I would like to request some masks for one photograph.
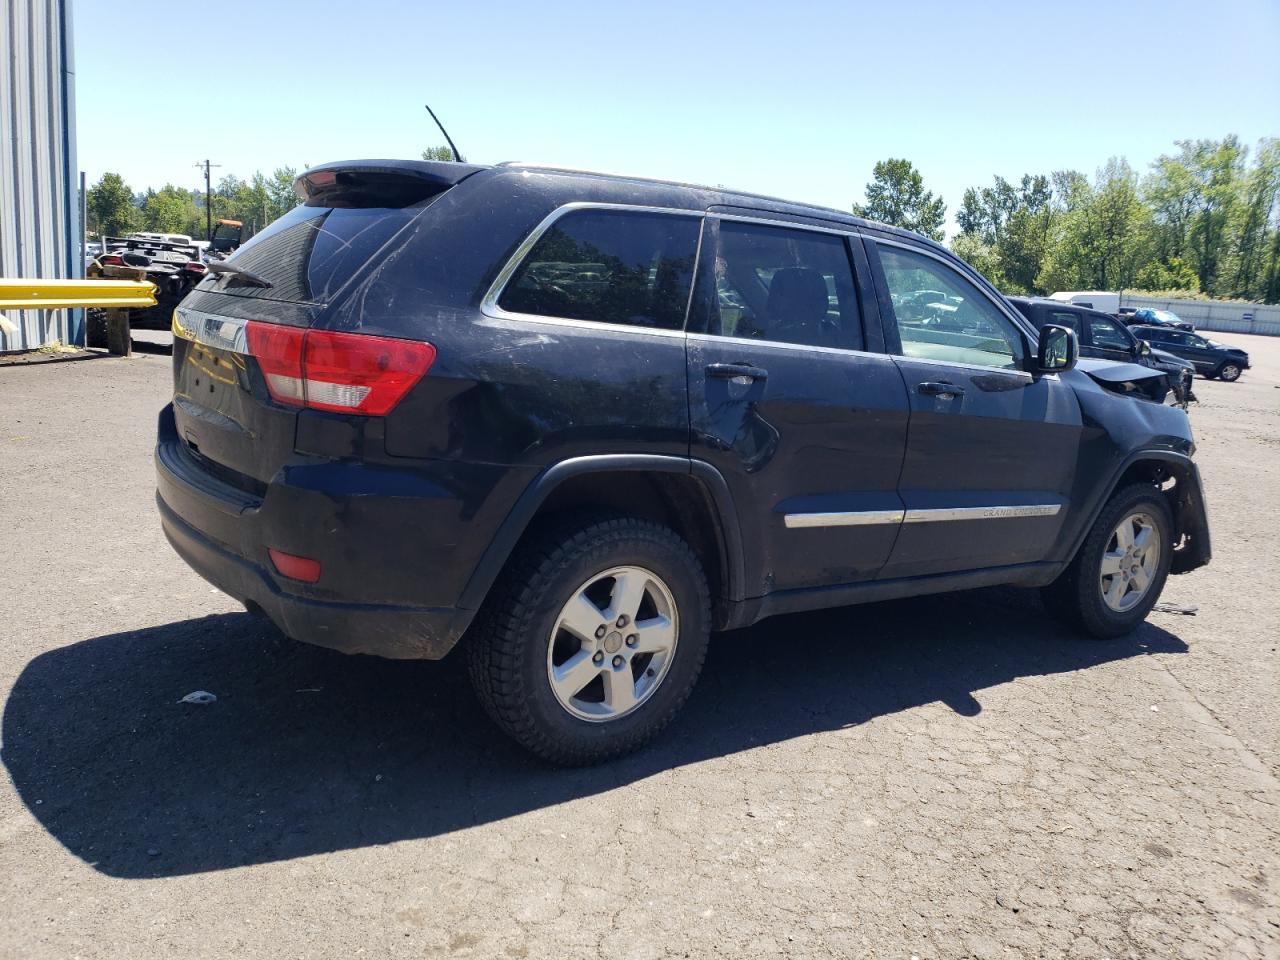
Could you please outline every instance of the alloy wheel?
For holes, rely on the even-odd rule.
[[[1115,612],[1124,613],[1138,605],[1147,594],[1159,568],[1161,553],[1160,535],[1154,519],[1148,513],[1136,512],[1125,517],[1113,531],[1100,565],[1099,585],[1105,605]]]
[[[665,678],[674,658],[679,632],[678,614],[672,591],[656,574],[639,566],[620,566],[598,573],[575,590],[557,618],[548,641],[547,672],[553,694],[561,707],[577,718],[597,723],[615,720],[634,711],[654,694]]]

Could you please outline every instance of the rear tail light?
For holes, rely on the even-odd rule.
[[[268,551],[271,560],[277,571],[285,577],[303,582],[314,583],[320,579],[321,571],[321,565],[319,561],[313,559],[287,553],[270,547]]]
[[[430,368],[437,353],[430,343],[356,334],[302,329],[250,320],[245,331],[250,352],[262,369],[270,394],[279,404],[378,417],[389,413]]]
[[[99,262],[104,265],[123,265],[124,261],[120,255],[110,254],[99,257]]]
[[[204,264],[197,261],[192,261],[184,264],[183,269],[190,272],[198,274],[203,274],[207,272],[207,268]]]

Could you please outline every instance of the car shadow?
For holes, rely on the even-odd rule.
[[[447,833],[628,784],[663,770],[843,726],[940,700],[967,717],[980,713],[979,691],[1022,677],[1075,671],[1118,659],[1188,650],[1181,640],[1151,625],[1109,643],[1079,639],[1046,618],[1033,595],[1014,590],[989,590],[785,617],[715,638],[699,686],[669,731],[646,750],[608,765],[581,770],[556,770],[529,757],[495,730],[470,694],[461,656],[434,663],[351,657],[288,641],[264,621],[244,614],[217,615],[85,640],[38,656],[20,674],[4,708],[2,760],[28,809],[68,850],[105,874],[129,879],[191,874]],[[197,689],[215,693],[216,703],[197,705],[176,702]]]
[[[131,349],[135,353],[141,353],[167,356],[171,356],[173,351],[173,345],[171,341],[165,342],[158,342],[154,340],[140,338],[135,335],[132,339]]]

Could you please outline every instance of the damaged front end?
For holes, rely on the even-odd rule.
[[[1172,388],[1167,373],[1137,364],[1081,359],[1070,375],[1085,424],[1106,435],[1118,476],[1109,489],[1118,489],[1135,482],[1148,483],[1159,489],[1167,500],[1175,525],[1173,538],[1174,548],[1170,572],[1178,575],[1208,564],[1212,556],[1206,503],[1199,471],[1192,458],[1195,446],[1186,410],[1164,403]]]
[[[1163,371],[1133,363],[1092,360],[1081,358],[1076,367],[1105,389],[1123,395],[1137,395],[1157,403],[1164,403],[1174,388],[1169,376]]]

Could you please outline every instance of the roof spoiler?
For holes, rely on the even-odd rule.
[[[295,179],[295,192],[305,204],[350,207],[387,206],[397,207],[410,205],[439,194],[487,166],[445,161],[357,160],[328,163],[308,170]]]

